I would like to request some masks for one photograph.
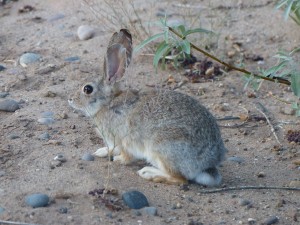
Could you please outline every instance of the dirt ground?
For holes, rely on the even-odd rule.
[[[17,221],[34,224],[190,224],[220,225],[225,224],[262,224],[273,216],[278,218],[277,224],[300,224],[300,192],[284,190],[241,190],[218,193],[204,194],[200,191],[210,189],[194,184],[179,186],[148,182],[137,175],[136,171],[142,167],[142,161],[126,167],[97,157],[94,162],[81,160],[83,153],[92,153],[104,144],[97,136],[89,119],[73,111],[67,103],[68,95],[77,89],[87,78],[95,77],[100,73],[103,57],[108,40],[112,33],[106,21],[94,17],[90,10],[82,1],[62,0],[43,1],[35,0],[8,1],[6,5],[0,7],[0,65],[7,68],[0,72],[0,92],[9,92],[8,96],[0,100],[15,99],[21,107],[15,112],[0,112],[0,207],[4,209],[0,214],[0,221]],[[244,89],[244,80],[242,74],[231,71],[213,80],[202,81],[197,83],[187,82],[176,90],[189,94],[200,101],[218,118],[223,118],[228,116],[251,115],[252,120],[247,121],[235,120],[219,120],[224,141],[229,151],[227,157],[231,160],[226,160],[220,169],[223,177],[222,187],[257,186],[270,186],[287,187],[292,183],[299,186],[300,178],[299,155],[299,145],[287,142],[287,130],[300,130],[299,119],[290,113],[288,106],[272,97],[269,92],[282,99],[289,100],[295,99],[289,87],[264,81],[258,93],[250,88]],[[224,60],[237,63],[243,56],[245,68],[252,71],[272,66],[276,61],[273,57],[279,49],[291,50],[300,44],[300,28],[291,20],[283,21],[282,12],[274,10],[273,1],[224,1],[212,0],[210,1],[190,1],[188,5],[182,5],[185,1],[134,1],[139,14],[146,22],[158,20],[157,12],[164,12],[175,22],[186,18],[187,26],[194,15],[201,15],[199,20],[194,21],[193,27],[202,26],[220,34],[216,40],[212,40],[210,51]],[[135,54],[132,68],[131,79],[137,88],[145,88],[157,84],[166,84],[166,88],[171,88],[164,82],[171,74],[177,84],[187,79],[181,71],[160,71],[157,75],[152,65],[152,56]],[[157,207],[158,216],[140,215],[122,204],[121,194],[130,190],[137,190],[145,194],[151,206]],[[118,190],[116,196],[108,196],[121,205],[121,210],[112,210],[88,192],[105,187]],[[25,196],[34,193],[43,193],[52,197],[49,206],[35,209],[25,205]],[[24,52],[33,52],[42,55],[42,60],[25,68],[17,62]],[[92,39],[81,41],[76,36],[77,28],[81,25],[91,25],[97,32]],[[259,110],[258,104],[262,104],[266,109],[271,123],[276,128],[279,144],[272,132],[269,124]],[[48,125],[41,124],[37,121],[45,113],[53,112],[55,122]],[[58,166],[53,159],[59,154],[63,154],[67,161]],[[26,5],[34,6],[34,10],[27,12],[18,12]],[[65,63],[65,58],[79,56],[79,61]],[[51,140],[41,140],[40,136],[47,132]],[[98,8],[108,6],[98,0]],[[67,213],[61,213],[61,207],[67,208]],[[256,56],[260,56],[264,60],[256,61]]]

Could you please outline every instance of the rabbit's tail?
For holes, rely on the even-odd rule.
[[[203,171],[198,174],[197,175],[195,179],[196,182],[203,185],[210,186],[216,186],[220,185],[222,178],[217,168],[215,166],[214,168],[210,168]]]

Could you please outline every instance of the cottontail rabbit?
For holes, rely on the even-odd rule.
[[[126,29],[122,29],[111,37],[104,61],[104,76],[97,82],[85,84],[80,91],[69,99],[69,104],[74,108],[82,111],[93,119],[97,130],[103,139],[107,147],[100,148],[94,154],[100,157],[105,157],[109,154],[115,155],[113,160],[126,165],[136,159],[143,159],[153,166],[147,166],[137,172],[143,178],[157,182],[163,182],[175,184],[185,182],[189,180],[208,186],[220,185],[221,177],[218,171],[217,167],[223,159],[226,152],[216,120],[205,107],[200,104],[197,100],[184,94],[168,90],[155,90],[148,92],[138,92],[128,88],[124,88],[120,84],[126,68],[131,61],[132,51],[132,40],[131,35]]]

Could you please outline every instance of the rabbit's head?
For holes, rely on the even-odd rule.
[[[76,109],[84,112],[86,115],[91,116],[95,115],[103,106],[109,105],[110,101],[120,92],[120,82],[124,74],[126,69],[130,63],[132,55],[132,39],[131,35],[128,30],[122,28],[119,32],[115,32],[110,39],[109,43],[104,60],[104,66],[103,70],[104,76],[97,81],[92,82],[84,84],[78,92],[71,96],[68,101],[71,106]]]

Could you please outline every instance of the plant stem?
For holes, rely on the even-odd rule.
[[[253,76],[257,78],[266,80],[270,81],[284,84],[289,85],[291,85],[291,82],[285,79],[277,77],[276,78],[266,77],[258,74],[252,73],[247,70],[242,68],[236,67],[225,62],[221,60],[207,52],[196,46],[192,43],[190,43],[191,47],[196,50],[200,52],[210,58],[216,61],[232,70],[235,70],[241,72],[250,76]],[[172,28],[168,26],[168,30],[170,31],[181,39],[183,40],[186,38],[180,34],[175,30]]]

